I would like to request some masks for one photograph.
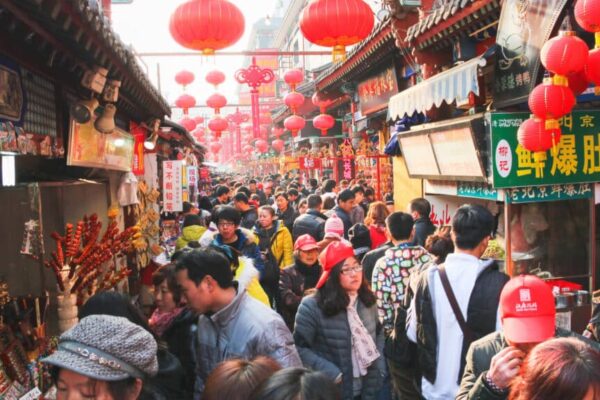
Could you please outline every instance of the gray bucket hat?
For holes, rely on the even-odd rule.
[[[67,369],[88,377],[103,381],[117,381],[132,377],[142,379],[156,374],[158,370],[157,353],[157,343],[149,332],[125,318],[105,315],[91,315],[83,319],[75,326],[60,336],[57,351],[41,361],[48,364]]]

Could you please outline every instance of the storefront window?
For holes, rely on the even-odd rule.
[[[546,202],[525,204],[510,204],[510,215],[509,222],[512,268],[512,274],[533,273],[543,278],[559,278],[582,285],[585,289],[589,289],[590,263],[591,256],[590,237],[590,200],[573,200],[567,201]]]

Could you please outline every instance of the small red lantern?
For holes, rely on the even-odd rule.
[[[183,94],[176,99],[175,104],[178,108],[182,108],[184,113],[184,114],[188,115],[188,110],[196,105],[196,101],[194,97],[190,95],[186,94]]]
[[[284,81],[294,90],[297,85],[301,83],[304,79],[304,74],[302,70],[300,69],[293,69],[286,71],[284,74]]]
[[[284,141],[280,139],[276,139],[275,141],[274,139],[271,145],[274,150],[278,153],[280,153],[283,149],[285,145]]]
[[[311,0],[304,9],[300,18],[300,29],[307,40],[320,46],[333,47],[333,61],[342,61],[345,57],[345,47],[355,44],[368,37],[374,27],[374,18],[372,8],[362,0]]]
[[[228,124],[227,120],[219,115],[215,115],[209,120],[208,124],[208,128],[213,132],[214,132],[216,138],[220,137],[222,132],[228,129]]]
[[[190,0],[178,6],[171,17],[169,26],[172,37],[183,47],[201,51],[205,55],[214,54],[214,51],[228,47],[236,43],[243,35],[245,24],[243,14],[235,5],[226,0]]]
[[[184,71],[181,71],[175,75],[175,81],[179,84],[183,86],[185,89],[185,87],[193,82],[195,78],[194,74],[191,72],[186,70],[182,70]]]
[[[217,114],[219,114],[221,108],[225,107],[227,104],[227,100],[225,96],[221,94],[217,93],[213,93],[206,101],[206,104],[210,107],[214,109]]]
[[[272,130],[275,137],[278,138],[284,134],[284,128],[280,127],[276,126],[278,127],[274,127],[273,130]]]
[[[209,72],[208,72],[205,79],[208,83],[213,85],[216,87],[225,81],[226,78],[224,73],[218,70],[213,70]]]
[[[199,126],[199,124],[203,124],[204,122],[204,117],[200,116],[196,116],[192,118],[194,119],[194,120]]]
[[[255,142],[255,146],[257,150],[261,153],[263,153],[267,152],[268,148],[268,143],[264,140],[260,139]]]
[[[305,119],[301,117],[296,115],[293,115],[288,117],[284,120],[284,124],[285,128],[291,131],[293,137],[295,137],[300,130],[304,128],[306,123]]]
[[[567,76],[581,70],[585,67],[589,52],[587,44],[583,40],[576,36],[574,31],[561,31],[559,35],[547,41],[542,48],[540,56],[542,63],[547,70],[555,74],[562,76]]]
[[[535,153],[545,152],[550,149],[554,148],[559,144],[561,136],[561,130],[557,123],[552,129],[547,129],[546,121],[533,117],[523,122],[518,130],[518,141],[525,149]]]
[[[295,113],[298,107],[302,106],[304,104],[305,98],[301,93],[294,91],[292,91],[285,96],[284,101],[286,105],[287,106]]]
[[[335,125],[335,119],[331,116],[327,114],[320,114],[313,119],[313,126],[318,129],[321,130],[321,134],[322,136],[326,136],[328,130],[334,127]]]
[[[552,78],[545,78],[542,84],[536,86],[530,94],[528,103],[530,109],[535,116],[541,119],[557,119],[571,112],[576,102],[575,96],[569,87],[556,84]]]
[[[212,152],[216,154],[221,150],[222,146],[219,142],[213,142],[210,146],[211,153]]]
[[[196,123],[193,119],[186,117],[185,117],[179,121],[179,125],[183,126],[188,132],[190,132],[195,129],[197,124]]]
[[[600,32],[600,0],[578,0],[575,5],[574,10],[575,19],[581,28],[589,32]]]

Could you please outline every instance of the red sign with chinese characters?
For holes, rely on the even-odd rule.
[[[320,158],[308,157],[298,157],[299,167],[299,169],[304,170],[310,170],[321,169],[322,165],[321,160]]]
[[[360,110],[362,115],[366,115],[371,114],[387,107],[388,102],[391,97],[398,93],[398,86],[395,69],[394,67],[390,67],[377,75],[372,77],[365,81],[361,82],[358,86],[358,93],[360,101]]]
[[[145,129],[131,121],[130,126],[130,132],[134,139],[133,155],[132,160],[132,171],[134,175],[139,176],[144,174],[144,143],[146,135]]]
[[[182,211],[183,204],[182,181],[182,161],[163,161],[163,212],[177,212]]]

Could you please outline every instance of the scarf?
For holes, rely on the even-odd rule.
[[[315,287],[321,275],[322,270],[318,262],[310,266],[303,263],[297,258],[296,259],[295,266],[300,273],[305,277],[303,290],[311,289]]]
[[[184,311],[185,307],[179,307],[170,312],[160,312],[157,308],[153,313],[149,320],[149,324],[152,330],[161,338],[165,332],[171,325],[174,319],[178,316]]]
[[[366,375],[368,367],[376,361],[381,356],[373,339],[363,324],[357,311],[356,306],[357,296],[350,297],[350,302],[347,308],[347,314],[351,332],[352,346],[352,354],[353,378],[359,378]]]

